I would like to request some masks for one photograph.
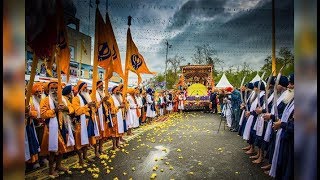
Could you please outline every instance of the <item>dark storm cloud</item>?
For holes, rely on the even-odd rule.
[[[240,64],[239,57],[243,57],[242,59],[257,66],[253,68],[257,68],[263,64],[264,58],[271,54],[272,42],[272,36],[271,1],[258,2],[255,9],[245,10],[231,17],[225,17],[230,21],[224,22],[217,22],[216,19],[206,21],[198,25],[194,25],[186,26],[181,33],[168,40],[176,47],[176,51],[173,49],[171,50],[173,54],[183,50],[186,52],[181,53],[189,57],[189,61],[195,51],[194,45],[210,44],[217,52],[217,57],[225,60],[227,65],[233,65]],[[293,46],[293,3],[289,1],[277,1],[275,5],[276,7],[276,46],[277,50],[281,47],[287,47],[292,50]],[[198,18],[203,16],[199,14],[196,13],[188,15],[188,21],[194,21]],[[222,12],[213,14],[211,17],[225,14],[225,12]],[[182,14],[181,10],[174,15]],[[227,3],[230,4],[235,2],[235,1]],[[168,26],[168,29],[173,27]]]
[[[184,4],[182,6],[174,15],[172,24],[167,28],[171,30],[172,30],[180,28],[192,21],[194,17],[205,18],[211,18],[215,16],[216,15],[224,13],[223,6],[226,2],[225,0],[218,0],[214,1],[210,0],[191,0],[189,1],[188,1]]]

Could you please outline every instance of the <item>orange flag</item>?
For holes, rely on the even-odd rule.
[[[125,70],[129,70],[137,74],[156,74],[155,72],[151,72],[148,68],[143,57],[139,52],[135,44],[132,39],[130,28],[130,26],[127,31],[127,54],[125,66]]]
[[[112,73],[114,72],[118,73],[120,77],[123,77],[123,73],[122,68],[120,55],[118,46],[115,37],[110,20],[108,14],[106,14],[106,20],[107,22],[105,23],[99,10],[97,9],[98,13],[97,14],[97,21],[98,25],[96,31],[96,32],[98,36],[98,65],[106,70],[106,78],[109,78],[108,79],[112,77]]]
[[[69,81],[70,69],[70,65],[69,67],[70,61],[70,51],[69,47],[67,34],[67,30],[66,26],[64,22],[63,11],[63,7],[61,1],[62,0],[58,0],[56,1],[57,19],[57,28],[58,38],[58,42],[57,42],[60,53],[59,61],[61,69],[61,71],[65,74],[66,74],[67,79],[67,83]]]

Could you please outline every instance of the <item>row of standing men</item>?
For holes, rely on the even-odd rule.
[[[259,90],[259,81],[252,83],[248,83],[239,90],[231,88],[226,88],[226,95],[223,104],[222,116],[225,116],[231,132],[238,132],[238,135],[248,142],[248,146],[243,148],[242,148],[249,157],[255,165],[265,163],[261,168],[263,169],[265,174],[277,179],[292,179],[294,175],[293,165],[294,163],[294,82],[294,74],[287,76],[280,75],[278,81],[276,76],[271,77],[270,84],[268,88],[261,82]],[[246,98],[241,99],[241,93]],[[266,80],[267,83],[269,77]]]
[[[77,85],[73,87],[70,85],[63,87],[62,94],[62,103],[58,104],[58,85],[57,81],[51,81],[47,83],[35,83],[32,88],[32,94],[30,102],[25,111],[25,160],[27,165],[31,165],[36,168],[43,164],[49,164],[49,176],[54,177],[58,177],[58,171],[71,172],[61,164],[63,154],[74,151],[78,154],[79,165],[86,167],[85,162],[93,162],[93,159],[88,158],[87,153],[89,147],[93,147],[96,158],[105,153],[103,150],[103,143],[110,139],[112,140],[112,149],[116,150],[123,147],[123,145],[126,141],[123,137],[126,131],[128,136],[133,135],[132,129],[140,126],[146,123],[150,124],[157,115],[157,110],[160,114],[160,117],[165,114],[169,114],[173,111],[183,110],[185,97],[183,92],[177,92],[175,93],[171,91],[161,92],[155,101],[154,91],[150,87],[145,91],[138,88],[128,88],[127,95],[123,100],[123,85],[114,86],[111,91],[105,93],[102,80],[97,82],[97,89],[95,99],[89,91],[86,82],[78,81]]]

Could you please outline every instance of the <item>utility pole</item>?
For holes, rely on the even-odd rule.
[[[168,53],[168,49],[172,47],[173,46],[169,44],[167,40],[166,41],[166,46],[167,46],[166,50],[166,54],[165,69],[165,86],[167,89],[167,66],[168,60],[167,59]]]
[[[275,72],[276,67],[275,46],[275,0],[272,0],[272,72],[274,72],[273,75],[276,76],[277,74],[276,70]]]

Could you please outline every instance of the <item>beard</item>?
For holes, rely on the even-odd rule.
[[[92,102],[92,100],[88,92],[81,92],[81,95],[84,97],[87,102],[88,103]]]
[[[41,95],[41,99],[44,99],[46,96],[43,92]]]
[[[97,90],[97,91],[102,98],[106,97],[105,96],[105,94],[103,90]]]
[[[284,94],[284,98],[282,102],[286,104],[287,104],[293,99],[294,95],[294,90],[288,90],[290,89],[286,90],[284,93],[286,94]]]
[[[55,104],[58,104],[58,100],[57,93],[55,92],[49,92],[49,94]]]

